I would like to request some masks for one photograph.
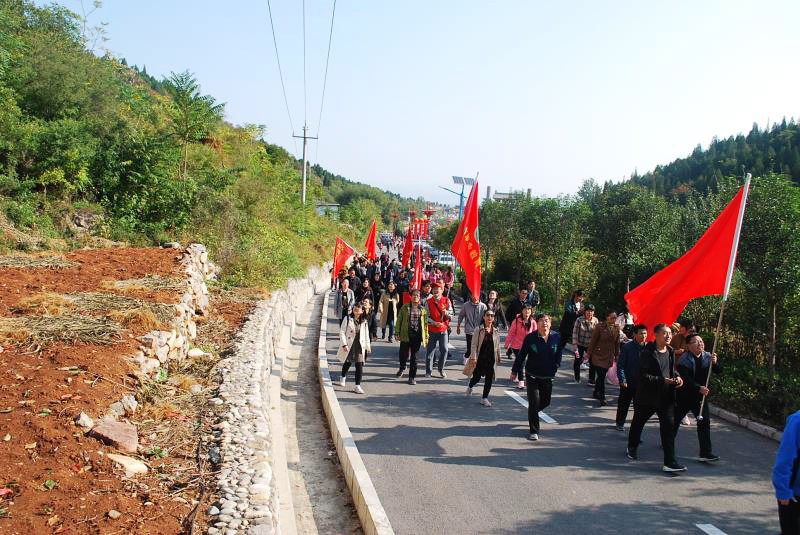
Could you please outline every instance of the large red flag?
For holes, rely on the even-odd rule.
[[[376,222],[377,221],[373,220],[370,230],[369,234],[365,243],[366,256],[368,260],[374,260],[377,258],[376,243]]]
[[[460,264],[465,273],[467,286],[473,295],[480,297],[481,285],[481,268],[480,245],[478,238],[478,183],[476,179],[469,194],[464,213],[451,248],[454,257]]]
[[[637,322],[645,324],[651,333],[658,323],[673,324],[690,301],[695,298],[711,295],[723,295],[723,299],[727,299],[734,266],[749,184],[749,177],[747,182],[702,236],[692,249],[625,295],[629,310],[634,316]]]
[[[402,265],[403,269],[407,268],[410,262],[410,258],[413,248],[413,238],[412,233],[411,226],[409,226],[407,233],[405,242],[402,253],[403,258],[402,261]]]
[[[422,279],[421,251],[421,247],[418,246],[415,258],[414,275],[412,283],[412,289],[421,289]]]
[[[345,241],[338,237],[337,236],[333,259],[332,278],[338,276],[339,270],[344,266],[346,262],[354,253],[354,249],[348,245]]]

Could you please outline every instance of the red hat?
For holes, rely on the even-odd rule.
[[[432,283],[432,287],[436,287],[443,288],[443,286],[442,282],[437,281],[437,282]]]

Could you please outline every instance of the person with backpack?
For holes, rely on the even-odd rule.
[[[800,535],[800,478],[797,473],[800,469],[800,410],[787,417],[772,473],[772,481],[777,501],[780,526],[782,535]]]
[[[505,339],[505,345],[506,349],[511,351],[515,358],[515,360],[522,346],[523,341],[527,335],[537,330],[537,324],[533,316],[533,309],[530,305],[526,304],[521,313],[513,321]],[[512,366],[510,378],[511,382],[516,382],[519,389],[525,389],[524,372],[522,368],[516,368]]]

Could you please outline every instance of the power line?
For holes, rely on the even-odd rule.
[[[288,100],[280,61],[276,36],[271,8],[270,0],[267,0],[271,28],[273,37],[273,41],[276,54],[276,58],[279,72],[279,75],[283,93],[285,105],[293,135],[295,130],[294,130],[292,118],[288,102]]]
[[[303,82],[304,104],[304,125],[307,125],[307,90],[306,77],[307,77],[306,60],[306,4],[305,0],[303,0],[302,4],[302,8],[303,36]]]
[[[320,109],[317,126],[318,124],[317,136],[318,138],[321,127],[321,122],[324,105],[327,80],[328,71],[332,40],[332,36],[334,25],[336,4],[336,0],[334,0],[332,12],[328,46],[325,69],[324,76]],[[317,141],[315,149],[315,160],[318,161],[318,155],[319,141]]]

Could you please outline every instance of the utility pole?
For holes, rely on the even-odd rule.
[[[302,203],[305,207],[306,202],[307,178],[307,163],[306,159],[307,147],[307,139],[319,139],[316,137],[312,137],[307,135],[308,128],[306,123],[303,127],[303,135],[299,136],[293,135],[294,138],[303,138],[303,152],[302,159],[303,163],[302,184],[302,196],[301,194]]]

